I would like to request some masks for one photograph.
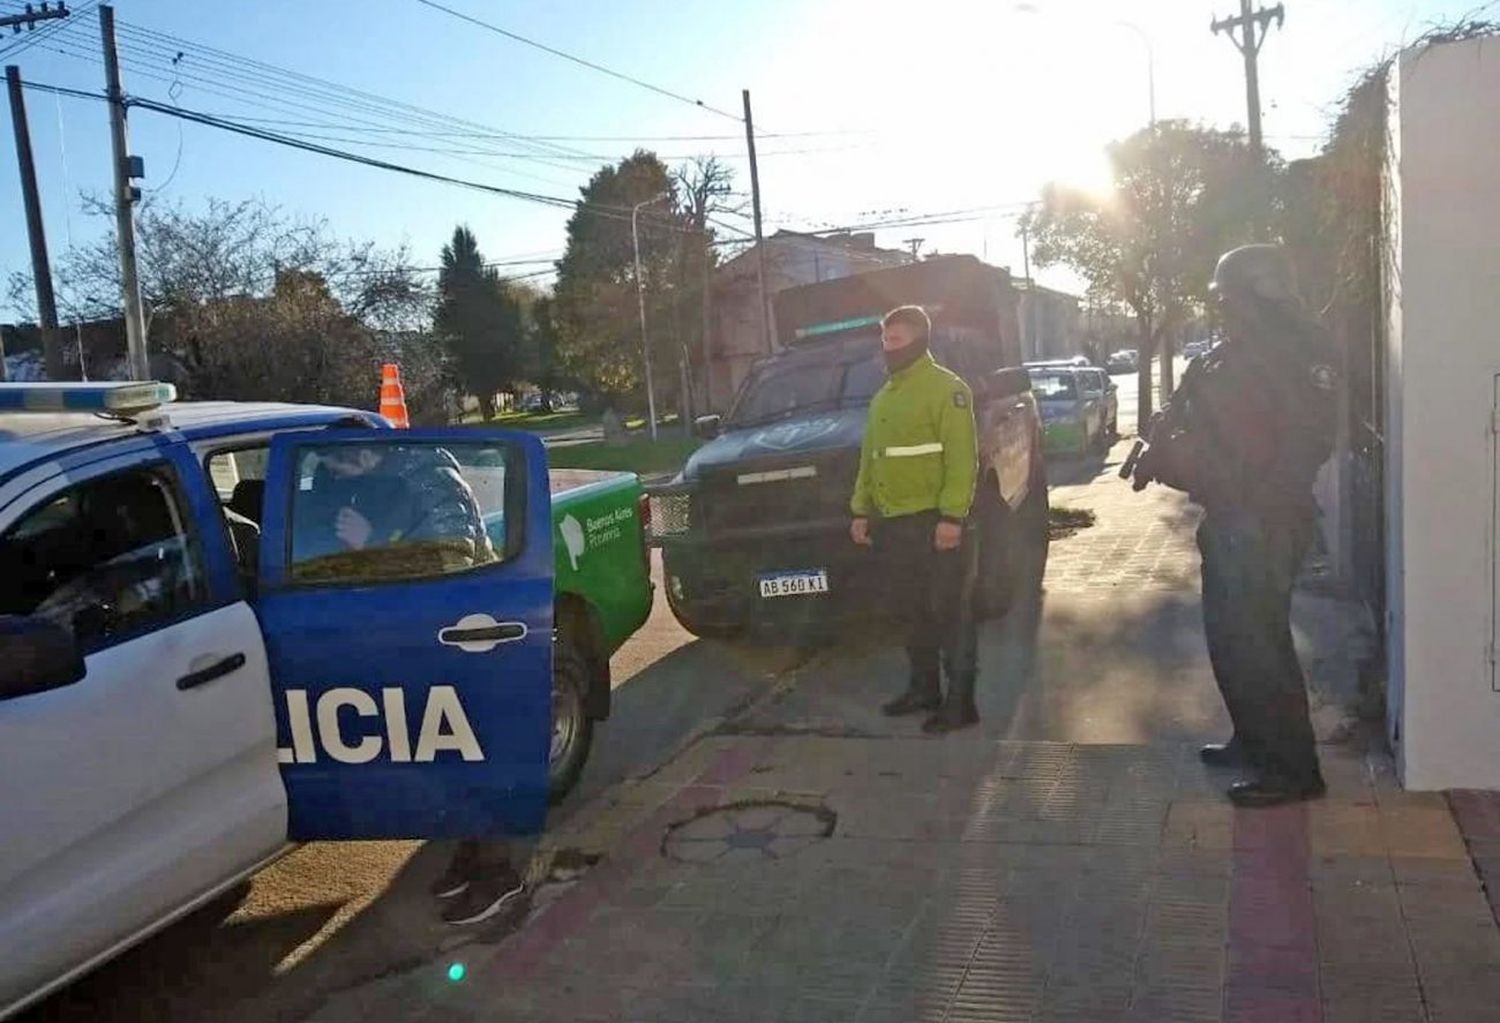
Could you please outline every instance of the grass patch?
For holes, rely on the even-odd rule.
[[[566,411],[542,412],[507,411],[498,414],[488,425],[532,431],[549,430],[560,430],[591,425],[598,420],[575,409]],[[473,421],[478,422],[477,412]]]
[[[626,429],[631,431],[647,429],[647,418],[643,416],[635,416],[623,419],[623,424]],[[681,421],[678,413],[667,413],[658,417],[658,431],[662,426],[676,425]]]
[[[631,471],[643,476],[657,475],[676,472],[701,442],[696,438],[669,437],[660,439],[654,443],[648,440],[637,440],[624,445],[612,446],[600,441],[554,447],[548,449],[549,466],[556,468],[566,468]]]
[[[1049,538],[1054,541],[1069,537],[1084,529],[1091,527],[1096,524],[1096,514],[1090,509],[1051,507],[1049,511]]]

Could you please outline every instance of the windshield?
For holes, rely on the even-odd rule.
[[[794,357],[774,360],[755,371],[747,382],[729,419],[732,426],[749,426],[820,408],[867,403],[887,378],[883,363],[873,351],[840,348],[817,358]]]
[[[1033,391],[1038,401],[1071,401],[1077,399],[1076,377],[1071,373],[1045,373],[1033,372],[1031,375]]]

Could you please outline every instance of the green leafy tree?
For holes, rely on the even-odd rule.
[[[1107,148],[1114,184],[1109,193],[1102,196],[1054,184],[1045,187],[1042,202],[1027,215],[1025,226],[1034,239],[1033,260],[1040,266],[1066,264],[1085,279],[1091,301],[1126,307],[1136,321],[1140,359],[1139,418],[1143,425],[1152,413],[1151,359],[1157,352],[1172,353],[1178,333],[1204,305],[1215,261],[1222,251],[1255,238],[1256,224],[1271,215],[1258,197],[1268,195],[1279,164],[1256,168],[1242,133],[1170,121],[1142,131]],[[1164,360],[1164,382],[1170,390],[1170,356]]]
[[[642,408],[644,385],[636,275],[631,233],[631,210],[640,202],[639,224],[641,271],[659,410],[688,406],[681,388],[695,358],[701,361],[711,274],[717,260],[712,216],[732,210],[732,170],[712,156],[699,157],[673,171],[652,152],[641,150],[598,171],[583,190],[567,229],[567,249],[558,264],[558,278],[552,310],[559,364],[571,380],[607,403],[623,401]]]
[[[540,391],[544,411],[552,412],[552,399],[568,382],[559,355],[559,338],[554,298],[549,295],[535,297],[530,307],[529,353],[527,377]]]
[[[492,268],[486,266],[474,235],[466,225],[456,228],[451,242],[443,248],[438,284],[439,300],[433,326],[448,348],[451,370],[459,386],[476,397],[484,420],[494,417],[497,393],[513,386],[521,371],[525,334],[521,303]]]
[[[643,285],[647,296],[648,335],[652,341],[658,393],[672,375],[661,371],[675,364],[663,315],[672,268],[674,236],[681,232],[680,218],[673,210],[674,183],[668,169],[653,153],[639,151],[616,164],[601,168],[581,191],[579,203],[568,223],[566,250],[558,265],[554,313],[558,331],[558,352],[563,368],[585,388],[609,402],[624,399],[638,404],[644,387],[631,226],[631,208],[659,196],[666,196],[643,207],[638,217]]]

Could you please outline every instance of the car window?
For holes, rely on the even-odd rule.
[[[842,400],[850,403],[870,400],[888,378],[884,363],[878,355],[872,355],[865,359],[846,365],[841,393]]]
[[[289,566],[292,581],[307,583],[360,583],[437,577],[498,564],[517,548],[521,474],[511,472],[511,450],[491,444],[409,444],[386,442],[367,445],[310,445],[297,449],[291,499]]]
[[[1033,392],[1039,401],[1060,401],[1077,400],[1077,391],[1074,374],[1069,372],[1035,372],[1031,374]]]
[[[259,483],[263,485],[268,459],[268,447],[263,446],[216,452],[207,457],[206,467],[221,502],[228,503],[233,499],[236,489],[245,490],[240,484],[248,482],[252,484]]]
[[[731,415],[732,425],[746,426],[787,416],[799,410],[827,404],[835,398],[835,389],[841,385],[842,369],[840,364],[828,360],[786,359],[763,367],[748,382]]]
[[[142,468],[95,478],[53,496],[27,513],[0,540],[0,613],[41,617],[69,630],[85,654],[176,618],[206,602],[206,588],[200,559],[173,477],[163,468]]]

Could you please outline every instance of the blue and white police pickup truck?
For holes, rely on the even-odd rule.
[[[542,826],[549,794],[554,610],[554,559],[548,473],[542,445],[530,434],[486,429],[391,429],[374,414],[345,409],[236,403],[172,403],[170,386],[148,384],[0,385],[0,950],[0,1018],[9,1015],[239,882],[301,840],[534,834]],[[390,500],[408,509],[446,487],[480,514],[426,515],[429,526],[407,528],[375,499],[392,483],[366,471],[381,464],[405,474]]]

